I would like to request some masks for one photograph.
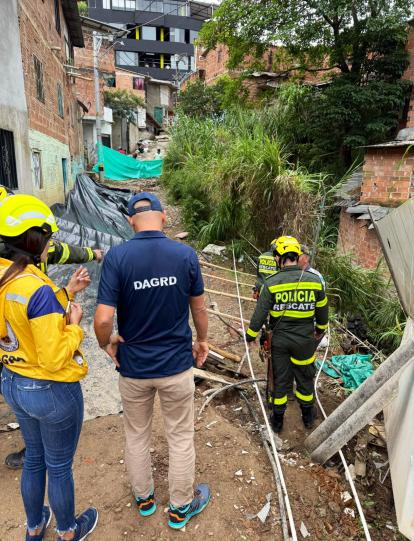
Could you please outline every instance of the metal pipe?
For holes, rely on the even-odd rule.
[[[94,79],[95,92],[96,128],[96,143],[99,177],[101,183],[104,179],[104,167],[102,151],[102,135],[101,118],[100,95],[99,66],[99,52],[101,45],[102,39],[95,30],[93,33],[93,57]]]

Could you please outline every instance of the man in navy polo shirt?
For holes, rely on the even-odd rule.
[[[126,463],[140,515],[149,516],[156,511],[150,452],[151,426],[155,393],[158,392],[169,446],[169,481],[170,501],[168,525],[176,529],[182,528],[195,515],[201,512],[209,502],[210,495],[208,485],[202,484],[193,489],[195,469],[194,430],[194,382],[192,366],[195,360],[198,367],[204,365],[208,352],[207,334],[208,320],[204,300],[204,286],[196,253],[191,247],[168,239],[162,231],[166,217],[160,202],[153,194],[143,192],[132,197],[128,204],[129,222],[136,233],[133,239],[111,249],[105,258],[99,287],[95,320],[95,332],[100,345],[111,357],[119,373],[119,387],[123,405],[126,442]],[[189,318],[190,307],[197,335],[193,346]],[[115,311],[117,315],[119,335],[112,335]]]

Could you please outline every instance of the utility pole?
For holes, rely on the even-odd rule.
[[[95,31],[93,31],[93,62],[94,72],[95,94],[96,123],[96,145],[98,162],[99,178],[100,183],[104,180],[104,168],[102,144],[101,119],[100,94],[99,64],[99,58],[98,56],[102,41],[102,37]]]

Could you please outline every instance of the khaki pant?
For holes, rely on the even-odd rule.
[[[179,507],[189,503],[193,498],[193,489],[195,470],[194,428],[194,380],[192,368],[176,375],[162,378],[144,379],[127,378],[120,376],[119,387],[123,405],[126,446],[125,455],[128,471],[135,496],[145,498],[152,492],[154,486],[153,482],[150,451],[151,432],[154,400],[155,394],[158,391],[169,449],[169,481],[170,503],[175,506]]]

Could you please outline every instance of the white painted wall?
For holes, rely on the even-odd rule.
[[[62,143],[40,132],[30,129],[29,132],[29,143],[32,150],[40,151],[41,157],[41,165],[43,184],[43,188],[37,191],[34,187],[34,174],[32,170],[33,188],[33,193],[49,205],[59,202],[63,204],[64,200],[62,158],[67,158],[68,191],[73,186],[72,167],[69,146]]]
[[[0,128],[13,132],[19,190],[28,193],[32,193],[31,169],[31,158],[29,145],[27,107],[24,88],[24,83],[17,12],[17,0],[0,0],[0,63],[1,67],[0,88]]]

